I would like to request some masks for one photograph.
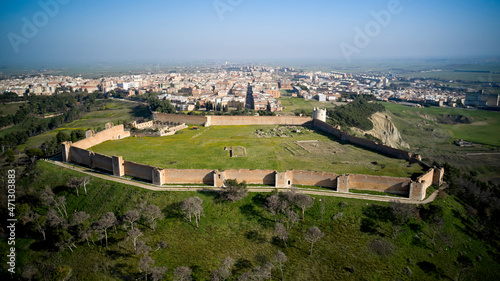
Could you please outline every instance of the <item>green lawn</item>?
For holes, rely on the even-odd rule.
[[[413,220],[401,229],[396,239],[392,239],[393,221],[387,213],[386,203],[377,203],[360,200],[315,196],[314,205],[306,211],[305,221],[301,221],[291,229],[287,248],[273,237],[274,219],[262,206],[267,194],[254,193],[237,203],[223,203],[215,200],[215,193],[199,192],[155,192],[94,178],[88,186],[88,196],[78,195],[64,186],[72,176],[81,176],[80,173],[44,162],[39,162],[41,173],[37,177],[23,180],[25,186],[29,185],[30,192],[43,189],[47,186],[53,187],[57,196],[66,196],[69,216],[76,211],[85,211],[91,215],[90,221],[97,221],[104,212],[114,212],[116,216],[121,216],[144,200],[151,204],[159,206],[165,216],[153,231],[141,222],[137,226],[144,234],[140,239],[152,248],[150,255],[155,261],[154,266],[168,266],[168,272],[164,280],[172,280],[174,267],[187,266],[193,269],[193,280],[209,280],[211,272],[216,269],[228,255],[237,261],[232,271],[235,277],[272,259],[278,250],[283,251],[288,259],[284,266],[285,280],[427,280],[457,279],[460,269],[455,262],[460,252],[473,260],[473,268],[464,271],[463,280],[498,280],[500,276],[500,266],[494,258],[499,252],[470,233],[472,224],[466,218],[467,213],[461,204],[451,196],[443,196],[434,203],[444,209],[444,226],[437,231],[435,246],[430,242],[433,231],[425,220]],[[116,280],[145,278],[136,268],[141,255],[134,255],[131,241],[125,239],[127,233],[120,227],[109,231],[109,249],[97,241],[89,247],[83,242],[76,242],[77,248],[71,253],[67,248],[59,252],[54,246],[53,228],[47,227],[48,239],[44,243],[39,232],[27,231],[31,224],[23,226],[20,222],[16,227],[17,274],[24,273],[28,264],[35,265],[39,273],[34,280],[51,280],[60,267],[70,267],[73,280]],[[190,196],[198,196],[202,199],[205,216],[201,218],[199,230],[192,226],[177,210],[178,203]],[[314,256],[309,256],[309,244],[303,239],[305,231],[312,226],[318,226],[326,235],[314,245]],[[370,245],[376,239],[383,239],[393,250],[386,255],[377,254]],[[42,205],[31,204],[34,210],[43,214],[47,211]],[[156,251],[158,241],[167,241],[167,248]],[[8,244],[0,242],[0,250],[6,254]],[[278,280],[279,270],[275,268],[272,272],[273,280]],[[403,271],[406,266],[412,271],[412,277],[407,276]],[[0,261],[5,265],[7,255],[1,255]],[[322,216],[320,200],[326,204]]]
[[[5,116],[15,114],[20,107],[23,103],[21,102],[19,103],[14,103],[0,104],[0,116]]]
[[[288,170],[309,170],[341,173],[351,173],[407,177],[413,174],[422,172],[421,167],[416,164],[410,165],[406,161],[392,158],[348,144],[342,144],[332,137],[299,127],[301,133],[291,133],[294,137],[258,137],[256,131],[260,130],[268,132],[280,126],[215,126],[211,127],[202,127],[198,130],[186,129],[177,134],[165,137],[135,137],[119,140],[106,142],[91,148],[92,151],[108,155],[121,155],[127,160],[163,168],[196,169],[269,169],[281,171]],[[230,157],[228,152],[224,148],[238,146],[245,147],[247,157]],[[308,141],[317,139],[318,143],[294,143],[298,141]]]
[[[286,112],[293,112],[293,111],[298,109],[311,110],[311,111],[315,108],[328,108],[335,107],[335,105],[330,102],[321,102],[314,100],[307,100],[300,98],[286,97],[284,97],[279,99],[281,102],[283,107],[283,111]]]

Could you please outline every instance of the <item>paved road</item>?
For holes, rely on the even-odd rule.
[[[92,176],[103,179],[134,186],[154,191],[197,191],[218,191],[222,189],[215,187],[186,186],[182,185],[176,186],[172,185],[166,186],[158,186],[147,183],[114,176],[107,174],[100,173],[90,169],[72,165],[58,161],[48,160],[44,160],[50,163],[66,168],[70,169]],[[372,195],[348,193],[341,193],[334,191],[316,190],[312,189],[298,188],[294,189],[299,193],[313,195],[328,196],[366,200],[382,202],[388,202],[396,200],[400,201],[401,203],[414,204],[427,204],[435,200],[438,194],[447,187],[447,183],[442,186],[426,199],[422,201],[414,200],[398,197]],[[271,188],[266,186],[262,187],[255,187],[253,186],[248,188],[248,192],[273,192],[276,188]],[[289,188],[278,188],[278,190],[289,190]]]

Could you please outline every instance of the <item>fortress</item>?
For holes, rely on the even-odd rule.
[[[227,170],[223,171],[204,169],[164,169],[124,160],[122,156],[108,156],[90,151],[87,149],[109,140],[116,140],[130,136],[130,132],[126,131],[123,125],[114,126],[108,122],[105,130],[97,133],[87,130],[87,138],[77,142],[64,142],[61,147],[63,161],[73,163],[107,172],[119,177],[128,176],[150,182],[156,185],[173,184],[203,184],[218,187],[223,186],[226,179],[236,179],[240,181],[245,181],[249,184],[258,184],[274,186],[278,188],[288,188],[294,185],[319,186],[333,189],[338,192],[347,193],[351,189],[384,192],[403,195],[413,200],[424,200],[427,188],[432,185],[441,186],[445,169],[428,166],[421,161],[420,155],[397,149],[365,139],[352,136],[331,125],[326,122],[326,109],[315,109],[313,117],[279,116],[201,116],[154,113],[153,117],[154,121],[180,123],[208,126],[237,125],[309,125],[320,131],[330,134],[343,141],[349,142],[397,158],[418,163],[428,171],[414,181],[409,178],[351,174],[340,175],[332,173],[310,171],[290,170],[282,172],[271,170]]]

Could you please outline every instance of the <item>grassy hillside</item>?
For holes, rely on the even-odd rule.
[[[20,107],[23,103],[21,102],[17,103],[14,103],[0,104],[0,116],[5,116],[13,114],[15,114]]]
[[[138,137],[106,142],[91,148],[93,151],[107,155],[121,155],[126,160],[147,164],[163,168],[198,169],[271,169],[281,171],[294,169],[335,172],[339,174],[348,173],[368,174],[407,177],[423,171],[417,164],[409,165],[407,161],[392,158],[348,144],[341,144],[333,137],[317,133],[302,127],[293,128],[277,126],[214,126],[200,128],[196,130],[191,129],[183,130],[173,136],[161,137]],[[240,146],[246,148],[247,157],[231,157],[225,147]],[[316,142],[306,142],[300,143],[300,141],[318,141]],[[281,138],[276,134],[287,135]]]
[[[214,193],[174,192],[154,192],[93,178],[88,188],[88,196],[81,195],[77,197],[74,191],[64,187],[70,178],[81,174],[44,162],[39,162],[38,166],[41,170],[37,177],[24,180],[27,192],[19,201],[19,205],[47,186],[52,187],[57,196],[66,196],[69,216],[76,211],[85,211],[91,215],[90,221],[95,221],[103,214],[110,211],[120,216],[143,200],[159,206],[165,216],[153,231],[141,222],[136,226],[145,233],[140,239],[153,248],[151,254],[156,266],[168,266],[168,273],[163,280],[172,280],[174,267],[189,266],[193,271],[194,280],[209,280],[212,271],[221,265],[222,259],[230,255],[236,262],[232,269],[233,276],[237,276],[271,260],[278,250],[284,251],[288,259],[284,264],[284,280],[429,280],[456,279],[462,266],[456,262],[459,255],[473,262],[471,266],[463,271],[462,280],[498,280],[500,276],[500,266],[496,260],[500,252],[489,244],[478,239],[473,228],[474,220],[454,197],[443,194],[431,205],[419,209],[419,214],[399,229],[397,237],[393,240],[394,220],[386,204],[330,197],[316,197],[313,206],[306,211],[306,218],[293,227],[286,247],[275,238],[273,217],[261,206],[268,194],[251,194],[240,202],[230,203],[217,201]],[[36,280],[61,280],[70,272],[71,280],[116,280],[145,278],[136,267],[141,256],[134,253],[131,241],[124,239],[126,234],[121,227],[109,231],[109,249],[97,241],[89,246],[84,242],[77,242],[73,253],[66,248],[61,251],[54,248],[57,231],[47,226],[48,240],[42,242],[40,233],[30,230],[31,222],[23,226],[19,222],[17,230],[17,268],[20,275],[30,267]],[[203,199],[204,214],[198,230],[178,213],[176,205],[184,199],[196,195]],[[305,231],[312,226],[318,226],[326,235],[314,244],[314,256],[309,256],[309,244],[303,239]],[[443,226],[433,228],[430,223],[432,215],[439,216],[442,208]],[[46,208],[32,200],[29,206],[37,212],[45,214]],[[159,240],[167,242],[167,248],[154,251]],[[279,270],[275,268],[272,272],[273,280],[278,280]],[[6,253],[6,242],[0,244],[0,249]],[[0,259],[5,270],[5,254]],[[320,200],[325,203],[323,216]]]
[[[500,112],[494,112],[477,110],[453,109],[435,107],[427,108],[413,108],[397,104],[383,103],[401,134],[404,141],[410,144],[412,151],[420,153],[427,162],[448,163],[464,171],[477,174],[483,180],[500,184],[500,146]],[[471,120],[471,124],[442,124],[441,116],[464,116]],[[452,142],[458,138],[477,143],[472,147],[458,147]]]
[[[138,107],[135,103],[112,100],[110,100],[99,110],[86,113],[82,118],[62,126],[62,127],[31,138],[28,141],[25,146],[32,147],[39,146],[44,142],[49,140],[56,136],[59,131],[69,132],[75,129],[81,129],[86,130],[99,128],[104,129],[106,123],[110,122],[116,124],[123,121],[130,120],[134,117],[148,117],[149,113],[146,107]]]
[[[424,126],[424,120],[431,124],[444,128],[449,132],[451,138],[458,139],[458,138],[477,143],[496,146],[500,146],[500,112],[489,111],[468,109],[444,108],[435,107],[425,108],[414,108],[402,105],[391,103],[384,103],[386,110],[400,117],[403,117],[417,122]],[[443,115],[462,116],[470,118],[472,122],[467,124],[444,124],[440,123],[438,118]],[[404,127],[398,128],[401,130],[408,129]]]

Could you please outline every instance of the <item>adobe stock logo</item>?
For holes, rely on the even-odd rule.
[[[23,24],[21,28],[20,33],[9,32],[7,36],[16,55],[19,51],[19,47],[23,44],[28,44],[29,40],[35,37],[38,33],[40,28],[42,28],[49,23],[49,19],[55,17],[59,13],[61,5],[65,5],[71,1],[69,0],[49,0],[47,1],[39,1],[38,4],[40,6],[41,10],[37,12],[32,15],[31,20],[26,17],[22,17],[21,20]]]
[[[224,21],[224,14],[227,12],[231,12],[243,2],[243,0],[216,0],[213,2],[213,6],[220,20],[220,21]]]
[[[387,9],[381,10],[379,12],[371,11],[370,13],[374,19],[365,24],[364,30],[359,28],[360,27],[355,27],[354,30],[355,34],[353,38],[353,44],[342,42],[339,46],[346,60],[350,62],[353,54],[360,54],[363,49],[369,46],[373,38],[377,37],[379,35],[383,28],[387,27],[391,22],[392,16],[400,13],[404,10],[399,0],[390,0],[387,5]]]

